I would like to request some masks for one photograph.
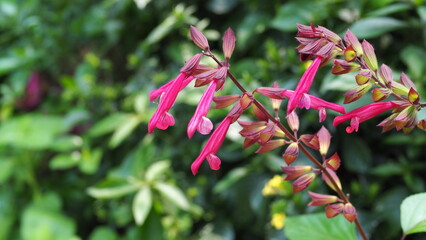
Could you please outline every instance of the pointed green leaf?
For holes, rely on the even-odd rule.
[[[117,147],[134,129],[141,121],[140,117],[136,115],[129,115],[115,131],[109,143],[109,146],[113,148]]]
[[[161,174],[167,170],[170,166],[170,162],[166,160],[162,161],[158,161],[150,165],[146,173],[145,177],[147,181],[151,181],[158,177]]]
[[[426,198],[426,193],[418,193],[420,194],[415,194],[408,197],[404,199],[401,205],[401,226],[405,235],[422,232],[426,232],[426,204],[425,206]]]
[[[320,240],[357,240],[355,232],[355,225],[349,222],[341,215],[339,215],[333,218],[329,219],[326,218],[325,213],[320,213],[316,214],[312,214],[289,217],[286,219],[285,232],[286,236],[291,240],[313,240],[311,239]]]
[[[133,201],[133,207],[132,205],[134,219],[137,225],[143,225],[151,209],[152,205],[152,193],[149,187],[147,186],[143,186],[138,192],[134,198]]]
[[[401,28],[406,26],[406,23],[393,18],[387,17],[372,17],[368,18],[362,19],[351,26],[350,29],[359,39],[376,37],[388,32]]]
[[[118,179],[108,179],[101,182],[100,183],[93,187],[88,188],[87,192],[91,196],[95,198],[101,199],[110,198],[117,198],[131,193],[134,192],[140,188],[140,185],[135,184],[131,184],[124,180]]]
[[[172,185],[164,183],[155,183],[155,187],[163,197],[167,199],[175,205],[180,208],[184,210],[188,210],[190,206],[189,200],[186,197],[182,191],[178,188]]]
[[[111,115],[109,115],[96,123],[88,132],[88,134],[92,137],[97,137],[108,133],[113,131],[121,125],[129,115],[124,113],[115,113]]]

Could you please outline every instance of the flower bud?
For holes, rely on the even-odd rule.
[[[344,60],[339,59],[335,59],[333,63],[332,72],[332,73],[337,75],[344,74],[354,71],[359,70],[360,66],[358,63],[352,63],[354,62],[349,63]]]
[[[331,169],[332,170],[336,171],[340,166],[340,158],[336,152],[335,154],[334,154],[329,158],[325,161],[325,165],[326,167]]]
[[[387,66],[386,64],[382,64],[379,69],[378,72],[378,78],[379,82],[380,82],[385,85],[390,87],[393,80],[393,76],[392,69]]]
[[[420,98],[419,94],[418,93],[414,88],[410,88],[408,95],[408,100],[413,104],[417,104],[419,102]]]
[[[299,177],[304,174],[309,172],[313,170],[314,169],[310,166],[294,166],[292,167],[282,167],[283,170],[286,174],[286,176],[284,180],[292,180]]]
[[[351,62],[355,60],[357,56],[357,54],[352,45],[351,45],[349,46],[345,49],[345,50],[343,54],[344,58],[347,62]]]
[[[190,32],[191,38],[195,44],[199,47],[204,50],[208,50],[209,49],[209,45],[207,39],[200,30],[199,30],[195,27],[194,26],[190,26]]]
[[[289,114],[287,114],[286,118],[289,125],[293,132],[297,132],[299,128],[299,119],[297,114],[296,111],[293,111]]]
[[[345,104],[353,102],[357,100],[367,93],[371,87],[371,84],[366,84],[358,86],[357,86],[348,91],[349,92],[344,93],[344,102]]]
[[[228,28],[225,33],[222,40],[223,40],[223,49],[224,55],[226,59],[230,59],[235,47],[236,38],[231,28]]]
[[[324,156],[327,154],[330,144],[331,136],[328,130],[327,130],[323,125],[319,131],[318,131],[316,135],[317,135],[319,144],[319,150],[321,155]]]
[[[327,218],[331,218],[336,216],[341,213],[344,207],[344,204],[342,203],[335,203],[337,204],[332,204],[327,206],[325,210],[326,210],[326,216]]]
[[[424,119],[420,120],[417,124],[417,127],[420,129],[425,130],[426,128],[426,119]]]
[[[312,172],[313,173],[308,173],[300,177],[295,181],[292,183],[293,187],[293,193],[296,193],[301,191],[307,188],[314,179],[315,179],[316,175],[316,174]]]
[[[325,171],[327,171],[336,184],[339,189],[342,189],[341,183],[338,177],[334,171],[328,168],[325,168]],[[337,191],[336,187],[333,184],[330,178],[324,173],[322,173],[322,177],[324,181],[325,181],[327,185],[335,191]]]
[[[365,39],[362,43],[362,46],[364,54],[363,57],[368,66],[372,69],[370,70],[376,71],[378,68],[377,58],[376,57],[373,46],[367,41]]]
[[[344,37],[344,40],[347,46],[351,46],[355,51],[357,55],[358,56],[364,55],[363,54],[362,46],[361,44],[355,35],[349,30],[348,29]]]
[[[414,84],[410,78],[404,73],[401,73],[400,77],[400,81],[404,86],[408,88],[412,88],[416,90],[416,88]]]
[[[198,66],[202,56],[204,55],[200,53],[201,54],[197,54],[190,58],[180,70],[180,72],[183,72],[191,75],[197,68]]]
[[[288,164],[286,165],[291,165],[291,163],[293,163],[298,156],[299,152],[298,142],[292,142],[287,148],[283,155],[284,161]]]
[[[367,83],[371,78],[371,71],[366,69],[362,69],[355,77],[356,81],[358,85],[363,85]]]
[[[328,195],[316,193],[309,191],[308,192],[308,193],[310,196],[312,200],[312,201],[308,203],[308,206],[319,206],[328,204],[336,202],[339,198],[336,196],[332,195]]]
[[[357,213],[355,207],[350,203],[346,203],[343,208],[343,214],[346,219],[350,222],[353,222],[357,217]]]
[[[390,92],[390,90],[386,88],[374,88],[372,92],[372,98],[374,102],[378,102],[383,100],[387,98],[389,96]]]
[[[228,107],[240,99],[241,96],[239,95],[228,95],[224,96],[217,96],[213,97],[213,101],[214,101],[216,105],[214,107],[215,109]]]
[[[274,149],[282,146],[285,145],[285,140],[283,139],[279,139],[277,140],[271,140],[261,145],[259,149],[255,152],[258,153],[262,153],[270,151]]]
[[[319,146],[318,137],[315,135],[307,134],[305,134],[300,136],[300,140],[306,145],[311,148],[315,150],[319,150]]]

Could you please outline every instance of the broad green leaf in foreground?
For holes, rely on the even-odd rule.
[[[422,232],[426,232],[426,193],[421,193],[412,195],[404,199],[401,205],[401,226],[403,230],[404,235]]]
[[[341,215],[335,217],[330,219],[327,219],[324,213],[316,213],[318,214],[300,215],[301,216],[288,217],[286,220],[286,224],[284,230],[287,237],[291,240],[357,240],[355,232],[355,225],[349,222]]]

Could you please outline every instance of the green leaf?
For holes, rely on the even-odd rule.
[[[67,240],[71,239],[74,235],[76,227],[74,222],[69,218],[65,216],[58,212],[52,211],[31,206],[24,211],[22,221],[21,231],[21,235],[24,240],[56,239],[62,239]]]
[[[372,17],[368,18],[362,19],[353,24],[349,29],[360,39],[364,39],[377,37],[385,33],[407,26],[407,24],[403,22],[393,18],[387,17]]]
[[[426,198],[426,193],[418,193],[420,194],[415,194],[408,197],[404,199],[401,205],[401,226],[405,235],[422,232],[426,232],[426,204],[425,206]]]
[[[137,115],[129,115],[120,125],[115,131],[109,143],[110,148],[114,148],[118,146],[134,129],[141,121],[140,117]]]
[[[124,113],[114,113],[116,114],[109,115],[96,123],[88,132],[89,136],[93,137],[97,137],[108,133],[113,131],[119,127],[125,120],[129,115]]]
[[[89,240],[115,240],[119,239],[115,231],[114,232],[111,228],[105,227],[97,227],[91,234],[89,238]]]
[[[278,10],[277,16],[274,19],[271,24],[276,29],[284,31],[297,31],[297,24],[308,24],[311,22],[317,22],[322,19],[326,18],[328,15],[328,11],[326,7],[327,3],[319,1],[296,1],[292,2],[289,2],[281,6]]]
[[[93,187],[88,188],[87,192],[91,196],[95,198],[101,199],[114,198],[123,197],[121,196],[127,195],[136,191],[140,188],[140,185],[128,183],[127,181],[120,179],[106,179],[95,186]]]
[[[15,163],[14,163],[13,159],[9,159],[3,156],[0,156],[0,184],[2,184],[8,180],[12,175],[14,170]]]
[[[412,6],[411,4],[401,3],[394,3],[396,4],[389,5],[372,12],[370,12],[367,14],[369,17],[373,17],[384,16],[399,12],[404,11],[406,11],[412,8]]]
[[[167,170],[168,170],[170,166],[170,162],[166,160],[162,160],[164,161],[158,161],[150,165],[147,171],[146,172],[145,179],[148,181],[152,181],[158,177]]]
[[[79,161],[79,166],[81,171],[87,174],[91,174],[95,173],[98,169],[100,161],[102,157],[102,151],[99,147],[95,149],[84,149],[82,152],[82,157],[80,163]]]
[[[68,169],[73,167],[77,165],[81,158],[81,154],[78,152],[73,152],[71,153],[65,153],[57,155],[49,162],[49,165],[50,169],[55,170]]]
[[[133,213],[134,218],[137,225],[143,225],[151,209],[152,205],[152,193],[149,187],[147,186],[143,186],[138,192],[134,198],[132,207]]]
[[[353,223],[348,222],[341,214],[331,219],[327,219],[324,213],[317,213],[319,214],[299,215],[301,216],[288,217],[286,220],[285,233],[287,237],[291,240],[357,240],[355,232],[355,228]]]
[[[171,202],[178,207],[184,210],[188,210],[190,208],[190,204],[189,201],[180,189],[176,187],[169,184],[159,182],[154,185],[154,186],[164,198],[168,199]]]
[[[0,145],[14,145],[12,146],[33,149],[37,149],[37,150],[49,148],[54,142],[59,135],[67,130],[67,126],[65,125],[62,117],[50,115],[32,114],[26,114],[26,115],[10,118],[0,125]]]
[[[352,136],[345,139],[344,140],[343,153],[343,157],[346,161],[343,162],[344,166],[349,170],[355,172],[362,173],[366,173],[370,168],[372,161],[372,154],[370,149],[365,142],[361,139],[357,137]]]

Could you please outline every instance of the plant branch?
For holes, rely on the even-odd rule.
[[[324,167],[308,150],[280,121],[272,116],[263,105],[260,104],[257,100],[253,98],[253,104],[257,106],[268,119],[276,124],[285,134],[289,139],[295,142],[298,142],[298,145],[302,152],[329,178],[331,183],[336,190],[335,190],[344,203],[348,203],[349,201],[347,197],[337,184],[329,173]],[[228,68],[227,72],[229,77],[232,81],[243,93],[247,93],[247,91],[238,81]],[[358,230],[364,240],[369,240],[357,217],[355,223]],[[218,65],[222,67],[223,65],[210,51],[206,55],[212,58]]]

